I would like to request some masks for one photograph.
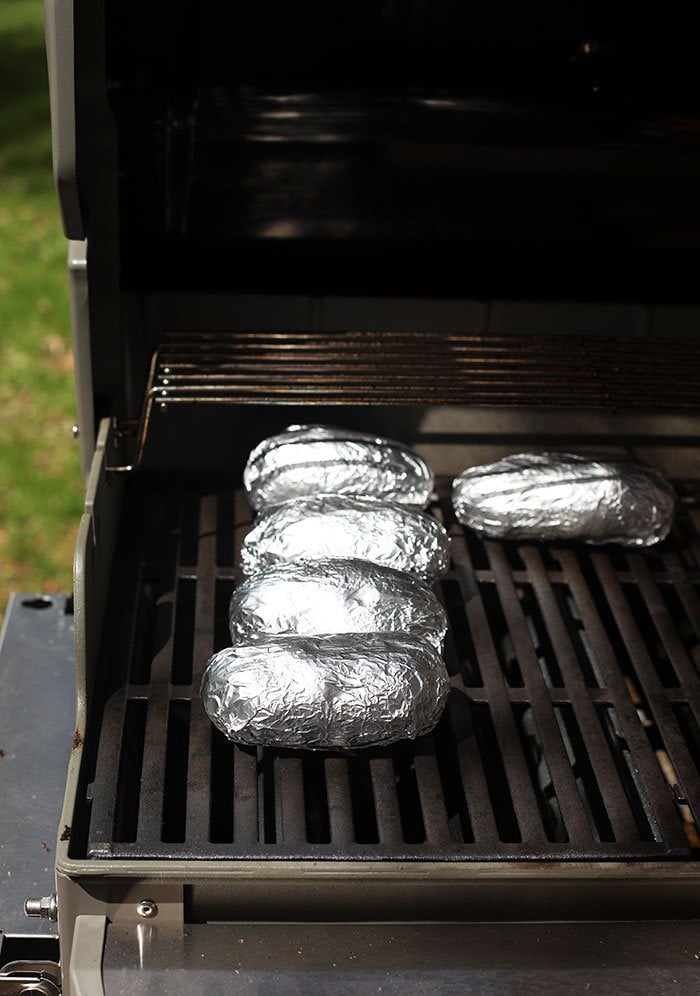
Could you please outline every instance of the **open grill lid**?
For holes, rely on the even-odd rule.
[[[199,333],[216,331],[239,348],[239,332],[394,331],[428,334],[509,335],[479,301],[519,301],[696,304],[700,252],[700,122],[692,40],[671,21],[601,5],[547,5],[538,15],[515,4],[361,2],[233,5],[212,0],[139,3],[134,0],[52,0],[47,9],[55,164],[66,232],[75,241],[72,267],[81,435],[87,467],[99,418],[112,415],[129,442],[113,465],[137,465],[155,391],[191,409],[192,392],[169,393],[158,366],[167,333],[184,331],[202,349]],[[295,385],[309,384],[303,402],[353,405],[357,397],[375,399],[374,378],[351,368],[338,390],[338,368],[317,372],[303,363]],[[429,399],[432,404],[512,395],[506,365],[489,366],[486,394],[482,378],[458,377],[448,349],[449,367]],[[649,391],[624,348],[620,357],[627,401],[641,384],[639,408],[665,407],[677,369],[658,364],[659,390]],[[280,356],[267,349],[256,370],[237,374],[242,402],[281,403],[265,374]],[[423,405],[425,393],[398,375],[381,385],[388,404]],[[629,323],[595,315],[579,331],[626,335]],[[543,328],[531,323],[528,334],[572,333],[570,317],[550,321]],[[511,341],[506,349],[548,361],[537,342]],[[344,323],[330,323],[330,299],[343,302]],[[180,317],[195,299],[209,302],[185,325]],[[621,407],[605,388],[594,394],[610,409]],[[155,298],[168,301],[175,323],[164,321]],[[370,302],[355,322],[348,301]],[[429,302],[415,322],[416,301]]]
[[[687,278],[696,271],[700,248],[698,86],[692,38],[671,19],[609,5],[546,5],[535,13],[519,4],[347,2],[221,4],[214,0],[163,2],[60,0],[55,7],[73,12],[74,38],[53,55],[55,144],[67,235],[120,247],[108,264],[123,288],[272,293],[367,293],[457,296],[675,300],[691,293]]]

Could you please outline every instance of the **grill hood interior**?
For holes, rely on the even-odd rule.
[[[444,2],[335,4],[266,2],[247,7],[212,2],[84,3],[75,2],[77,175],[81,211],[70,232],[117,238],[119,279],[124,289],[447,297],[678,301],[693,293],[686,278],[698,267],[700,206],[698,199],[698,91],[691,40],[672,22],[615,7],[547,4],[525,14],[520,5]],[[81,43],[102,33],[105,48]]]

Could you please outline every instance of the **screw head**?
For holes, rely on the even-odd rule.
[[[155,902],[150,899],[143,899],[137,905],[137,912],[139,916],[149,919],[156,917],[158,913],[158,908]]]

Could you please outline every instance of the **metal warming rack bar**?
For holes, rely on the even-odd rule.
[[[120,427],[135,437],[132,462],[111,470],[130,470],[141,464],[151,427],[160,414],[172,406],[273,405],[491,405],[599,408],[614,412],[630,410],[687,410],[700,408],[700,339],[590,336],[472,335],[459,333],[285,332],[168,332],[153,355],[139,422]]]
[[[148,514],[137,531],[138,509],[127,515],[106,635],[101,732],[84,801],[71,835],[71,853],[94,858],[263,858],[434,860],[594,860],[686,858],[697,850],[700,809],[700,621],[698,537],[692,524],[699,495],[685,488],[673,537],[652,552],[630,553],[611,548],[483,543],[456,524],[444,484],[431,510],[449,527],[453,541],[453,568],[438,587],[451,619],[445,656],[454,691],[437,731],[417,742],[353,754],[247,750],[231,744],[208,723],[197,692],[208,655],[229,642],[226,609],[238,576],[238,550],[253,517],[243,494],[217,485],[177,491],[171,481],[149,486]]]

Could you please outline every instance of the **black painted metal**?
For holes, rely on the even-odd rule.
[[[253,517],[242,494],[225,489],[177,490],[170,481],[135,502],[127,517],[105,647],[108,680],[97,757],[92,753],[91,817],[81,843],[75,834],[71,848],[94,857],[285,858],[444,860],[579,860],[689,857],[696,845],[700,808],[700,600],[700,566],[692,551],[695,536],[688,513],[698,496],[687,491],[673,536],[654,551],[632,554],[616,548],[483,543],[457,525],[445,496],[432,506],[453,534],[453,568],[438,586],[452,621],[445,654],[454,689],[444,718],[432,735],[388,749],[350,754],[247,750],[227,742],[208,722],[197,692],[208,655],[227,643],[226,607],[237,578],[237,552]],[[132,631],[121,623],[136,618]],[[139,530],[133,526],[150,509]]]

